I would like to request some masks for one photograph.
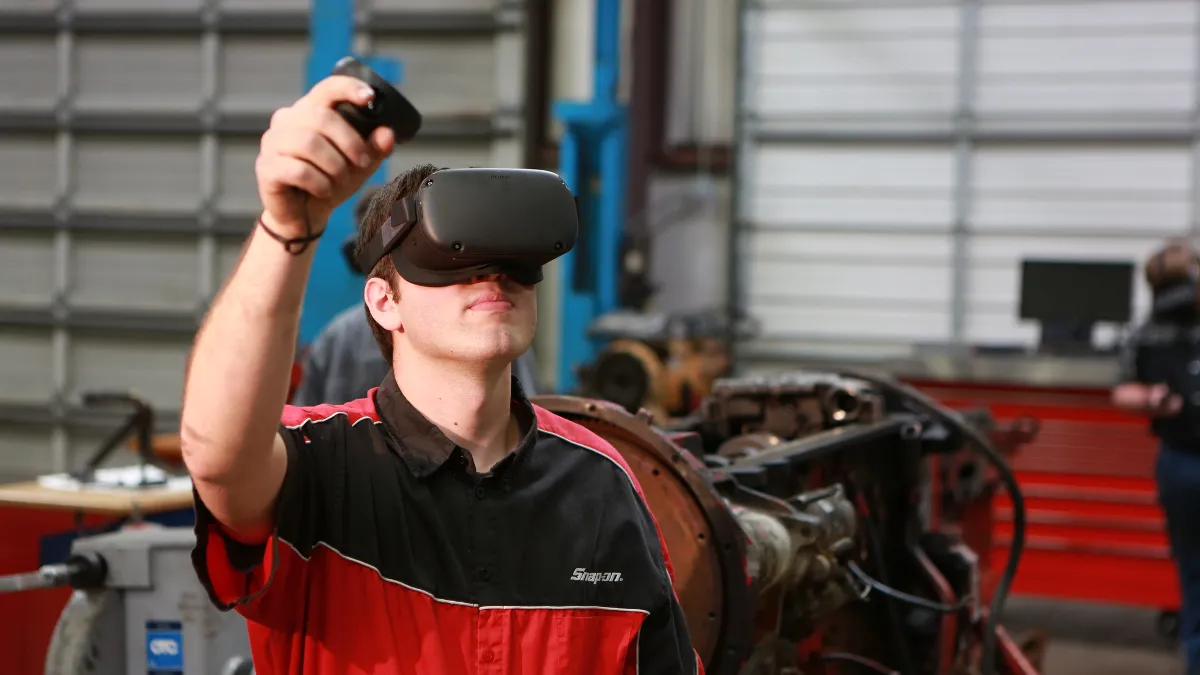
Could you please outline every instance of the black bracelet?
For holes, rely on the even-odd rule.
[[[324,229],[314,233],[311,232],[311,225],[306,217],[305,221],[306,227],[306,235],[302,237],[290,238],[286,238],[270,229],[265,223],[263,217],[261,213],[257,221],[257,225],[272,238],[278,242],[284,247],[285,251],[292,255],[299,255],[309,248],[310,243],[319,239],[324,234]]]

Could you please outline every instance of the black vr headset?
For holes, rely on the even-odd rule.
[[[394,203],[390,217],[375,236],[365,243],[355,262],[359,270],[366,274],[388,254],[402,279],[420,286],[447,286],[484,276],[502,273],[520,284],[532,285],[542,281],[542,266],[573,249],[578,233],[578,210],[575,198],[559,175],[543,170],[475,168],[440,170],[426,179],[416,194]]]

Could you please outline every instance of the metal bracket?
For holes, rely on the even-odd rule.
[[[595,319],[616,309],[618,302],[620,257],[620,243],[623,236],[626,184],[628,123],[625,105],[618,100],[621,36],[621,0],[596,0],[593,94],[589,102],[555,101],[552,113],[565,125],[559,151],[561,177],[577,196],[581,205],[580,236],[575,249],[560,259],[561,289],[561,329],[556,388],[565,394],[578,389],[578,368],[588,363],[596,356],[601,342],[588,335],[588,328]]]

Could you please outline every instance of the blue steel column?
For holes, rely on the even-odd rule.
[[[587,336],[587,328],[595,318],[617,309],[620,242],[623,234],[627,163],[627,110],[618,99],[620,52],[620,0],[596,0],[593,96],[589,102],[556,101],[552,112],[565,125],[559,153],[559,172],[569,187],[580,199],[580,236],[576,246],[561,262],[561,339],[557,377],[558,391],[569,393],[576,390],[578,382],[576,369],[594,359],[599,344]]]
[[[346,308],[361,302],[362,281],[348,270],[339,246],[354,230],[353,210],[360,195],[356,194],[333,212],[319,246],[315,252],[312,271],[305,295],[300,323],[299,338],[301,344],[310,344],[330,319]],[[305,71],[305,92],[328,76],[339,59],[353,54],[355,19],[355,0],[313,0],[310,9],[310,52]],[[383,77],[398,86],[403,75],[401,64],[393,59],[357,56]],[[367,181],[367,185],[378,185],[387,181],[386,163]]]

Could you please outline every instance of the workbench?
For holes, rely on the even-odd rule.
[[[78,533],[105,531],[131,519],[141,519],[170,526],[190,525],[194,518],[192,493],[189,485],[177,480],[168,485],[142,488],[48,487],[43,480],[0,485],[0,575],[32,571],[41,565],[65,560],[72,541]],[[4,675],[43,675],[45,658],[54,627],[71,592],[69,588],[0,594],[0,654],[4,655]]]
[[[1116,355],[1062,357],[1033,354],[993,354],[918,347],[913,358],[883,364],[886,370],[952,408],[963,409],[987,407],[1000,425],[1025,416],[1040,420],[1040,434],[1011,460],[1024,494],[1027,513],[1026,546],[1013,589],[1014,594],[1142,606],[1170,612],[1177,611],[1180,595],[1177,575],[1170,554],[1154,479],[1157,439],[1150,434],[1147,419],[1121,411],[1110,405],[1110,391],[1119,380],[1119,365]],[[990,568],[997,575],[1005,563],[1012,532],[1011,501],[1001,492],[994,502]]]

